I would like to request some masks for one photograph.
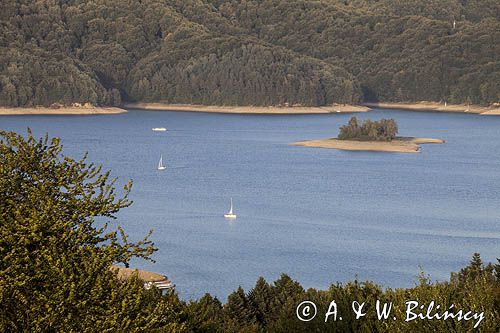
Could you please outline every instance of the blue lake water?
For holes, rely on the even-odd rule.
[[[119,213],[117,222],[137,241],[153,228],[152,239],[160,250],[154,254],[155,263],[134,260],[135,267],[166,274],[174,282],[181,297],[191,299],[209,292],[223,299],[240,284],[248,291],[260,275],[273,282],[283,271],[306,287],[327,288],[331,282],[344,282],[356,278],[373,280],[387,287],[407,287],[415,284],[420,265],[433,280],[447,280],[450,273],[466,265],[474,252],[480,252],[485,262],[500,257],[500,117],[379,110],[357,116],[362,119],[395,118],[399,124],[401,135],[442,138],[448,141],[442,145],[423,145],[421,154],[399,154],[368,152],[352,152],[289,146],[292,141],[336,136],[339,126],[347,122],[351,115],[344,114],[289,116],[241,115],[146,111],[133,111],[122,115],[84,116],[24,116],[0,117],[0,129],[24,132],[30,126],[36,135],[61,136],[67,156],[79,157],[88,150],[90,160],[102,163],[122,185],[129,179],[135,181],[131,197],[135,204]],[[228,208],[232,196],[238,218],[227,222],[222,216]],[[156,168],[161,153],[168,170],[160,172]],[[168,127],[166,133],[152,132],[151,127]]]

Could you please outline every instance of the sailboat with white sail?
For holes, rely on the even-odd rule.
[[[224,214],[224,217],[228,219],[236,219],[237,215],[233,212],[233,202],[231,197],[230,204],[230,209],[228,213]]]
[[[165,170],[166,168],[167,167],[163,165],[163,161],[162,156],[161,154],[160,159],[158,165],[158,170]]]

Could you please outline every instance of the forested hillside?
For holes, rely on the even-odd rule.
[[[496,0],[288,0],[145,0],[141,1],[119,0],[3,0],[0,5],[0,105],[9,106],[49,105],[55,103],[89,102],[96,105],[118,105],[125,101],[159,101],[175,103],[242,105],[272,105],[281,104],[324,105],[334,103],[356,103],[362,101],[414,101],[425,100],[489,104],[500,101],[500,2]]]

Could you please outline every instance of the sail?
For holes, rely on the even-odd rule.
[[[236,214],[234,214],[233,210],[233,206],[232,197],[231,200],[230,209],[228,213],[224,214],[224,218],[225,217],[229,219],[234,219],[236,218]]]
[[[158,166],[158,170],[159,169],[163,168],[162,157],[161,155]]]

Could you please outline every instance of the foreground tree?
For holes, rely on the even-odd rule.
[[[162,298],[157,290],[144,290],[142,282],[135,278],[121,282],[109,268],[114,263],[127,264],[132,257],[148,259],[155,249],[147,237],[137,243],[130,243],[122,228],[110,232],[104,220],[112,220],[118,210],[131,204],[127,197],[131,187],[130,183],[125,186],[123,197],[116,197],[115,180],[110,179],[109,172],[102,172],[101,167],[87,162],[85,157],[78,161],[61,155],[62,149],[59,139],[35,139],[29,130],[26,138],[12,132],[0,132],[0,331],[57,331],[72,332],[95,331],[140,331],[161,326],[177,328],[172,317],[179,302],[174,294]],[[96,226],[96,218],[102,226]]]
[[[258,280],[255,287],[247,294],[241,287],[230,294],[225,305],[221,306],[218,300],[206,295],[198,301],[191,302],[187,311],[194,332],[333,332],[337,333],[346,332],[471,332],[477,323],[477,332],[500,332],[500,265],[483,264],[479,254],[474,254],[470,264],[457,273],[452,273],[450,281],[433,282],[422,271],[416,285],[410,288],[388,289],[369,281],[363,282],[355,280],[350,282],[333,284],[326,290],[310,289],[306,290],[297,282],[285,274],[269,285],[262,277]],[[467,321],[463,318],[406,320],[407,301],[416,301],[423,307],[421,313],[425,314],[430,303],[435,302],[431,314],[443,314],[446,309],[457,315],[469,312]],[[297,306],[306,299],[317,305],[317,315],[310,321],[304,322],[297,318]],[[392,304],[391,316],[387,320],[379,319],[376,310],[377,299],[383,304]],[[334,321],[332,314],[324,321],[333,299],[336,303],[342,320]],[[357,319],[352,307],[354,301],[364,305],[365,316]],[[482,313],[482,319],[477,318],[471,320],[470,313]]]

